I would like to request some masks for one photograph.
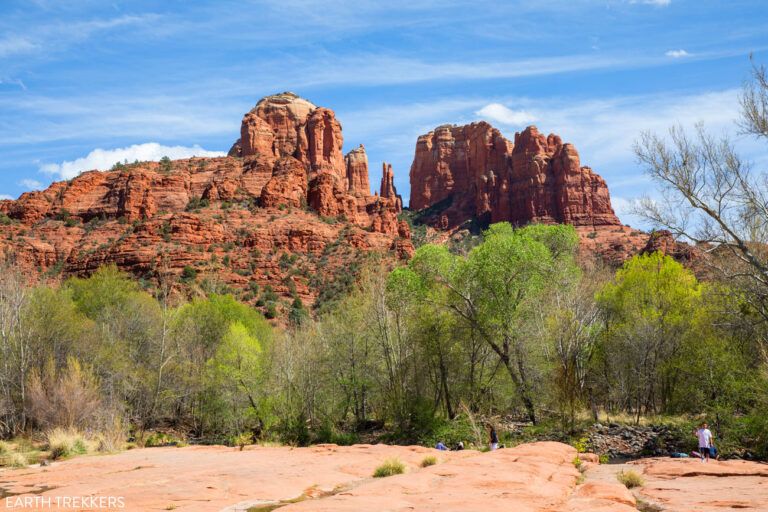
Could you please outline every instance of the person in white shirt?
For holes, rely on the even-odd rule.
[[[700,425],[700,428],[695,431],[695,434],[698,440],[699,453],[703,462],[708,462],[710,457],[711,449],[713,445],[713,437],[712,432],[708,428],[707,422],[705,422]]]

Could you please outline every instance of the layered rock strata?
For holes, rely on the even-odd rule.
[[[410,172],[411,190],[410,206],[414,211],[442,205],[431,219],[431,224],[444,228],[455,227],[472,218],[485,223],[508,221],[520,226],[532,222],[572,224],[576,226],[621,226],[611,206],[609,193],[605,181],[588,167],[581,166],[579,155],[573,145],[564,142],[556,135],[543,136],[534,125],[515,135],[513,143],[485,121],[462,126],[444,125],[418,138],[414,159]]]

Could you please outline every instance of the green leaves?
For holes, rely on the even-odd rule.
[[[692,272],[688,270],[669,256],[657,253],[638,255],[627,261],[617,273],[614,282],[607,285],[598,295],[598,299],[616,322],[635,323],[639,321],[646,321],[669,326],[690,320],[691,315],[701,294],[701,288]]]
[[[433,339],[427,345],[438,350],[439,362],[451,355],[453,348],[440,326],[450,325],[452,331],[476,332],[493,351],[507,370],[528,410],[530,419],[535,419],[535,407],[530,379],[531,349],[524,326],[542,296],[553,287],[571,284],[579,274],[574,258],[578,237],[573,227],[535,225],[516,230],[508,223],[498,223],[489,227],[481,244],[473,248],[466,257],[451,254],[446,246],[426,245],[419,248],[407,268],[395,270],[390,276],[387,291],[391,302],[414,301],[422,306],[417,310],[423,320],[417,324],[426,328],[415,330],[425,339]]]

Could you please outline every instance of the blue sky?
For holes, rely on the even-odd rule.
[[[556,132],[579,148],[583,165],[590,165],[608,181],[615,206],[626,223],[635,220],[624,212],[627,201],[653,190],[634,161],[630,146],[642,130],[663,131],[675,122],[690,126],[701,120],[715,132],[731,132],[745,153],[763,166],[768,160],[752,140],[737,135],[733,121],[738,111],[738,91],[750,71],[749,53],[768,65],[768,3],[763,0],[691,0],[405,1],[182,1],[0,0],[0,195],[10,198],[89,168],[110,165],[115,161],[225,152],[238,136],[241,117],[264,95],[289,90],[335,110],[344,128],[345,151],[365,143],[371,166],[371,183],[378,185],[381,160],[393,162],[398,190],[408,198],[408,173],[417,136],[438,125],[486,119],[510,137],[529,123],[546,132]]]

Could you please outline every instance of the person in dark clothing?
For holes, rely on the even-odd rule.
[[[495,429],[492,425],[489,425],[490,447],[491,451],[495,450],[499,448],[499,441],[497,433]]]

